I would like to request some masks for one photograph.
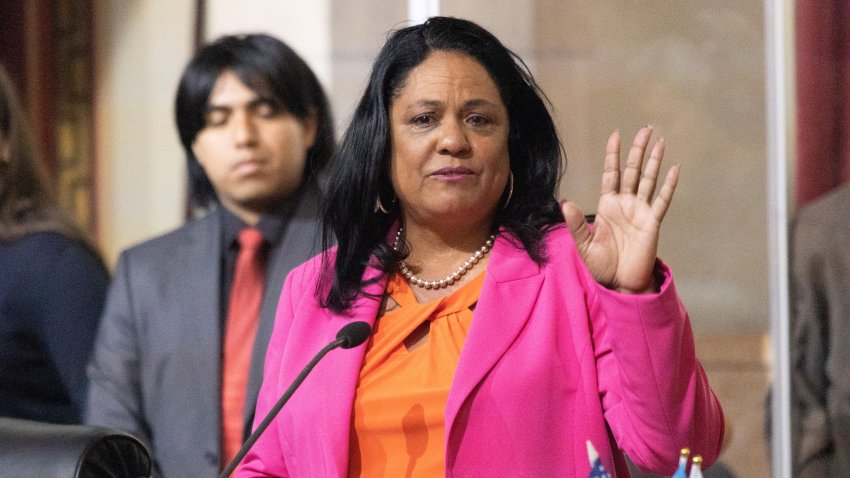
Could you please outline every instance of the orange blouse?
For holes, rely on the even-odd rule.
[[[484,277],[484,272],[448,296],[425,304],[418,303],[408,283],[398,274],[390,278],[386,291],[400,307],[387,313],[375,323],[357,384],[351,427],[348,477],[431,477],[444,475],[445,425],[444,412],[448,394],[473,315],[472,307],[477,303]],[[403,342],[425,321],[430,322],[429,334],[420,345],[409,351]]]

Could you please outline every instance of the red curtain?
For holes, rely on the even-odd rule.
[[[846,0],[797,0],[795,16],[796,27],[797,135],[796,190],[798,206],[802,206],[850,179],[850,3]]]

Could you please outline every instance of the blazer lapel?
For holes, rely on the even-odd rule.
[[[529,318],[543,281],[539,268],[529,257],[525,251],[512,243],[512,239],[499,237],[493,247],[485,278],[467,338],[462,350],[446,405],[446,432],[448,438],[460,409],[467,398],[514,341]]]
[[[348,466],[350,429],[353,403],[363,359],[369,340],[363,344],[350,350],[331,351],[326,359],[331,362],[322,368],[322,385],[326,399],[321,401],[324,407],[324,419],[318,428],[323,435],[328,446],[324,453],[327,472],[327,476],[346,476]],[[324,316],[318,318],[327,324],[327,342],[334,340],[339,329],[352,322],[363,321],[373,327],[381,301],[375,298],[361,297],[355,303],[349,315],[334,315],[326,309],[322,309]],[[386,284],[386,279],[366,287],[366,293],[381,296]],[[370,267],[367,271],[367,277],[374,277],[378,272]]]

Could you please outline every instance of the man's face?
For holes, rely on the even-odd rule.
[[[206,124],[196,137],[192,145],[193,152],[209,178],[222,205],[249,224],[256,224],[261,214],[275,211],[283,201],[294,193],[302,182],[307,150],[313,145],[316,132],[316,119],[313,114],[305,121],[278,109],[247,86],[231,71],[225,70],[219,77],[210,95],[206,113]]]

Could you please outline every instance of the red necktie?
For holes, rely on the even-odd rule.
[[[261,232],[255,228],[246,228],[241,231],[238,238],[240,247],[235,266],[234,278],[230,295],[225,327],[221,384],[222,468],[226,466],[238,452],[243,440],[245,403],[249,371],[254,342],[259,320],[259,314],[263,292],[265,273],[261,258],[263,239]]]

